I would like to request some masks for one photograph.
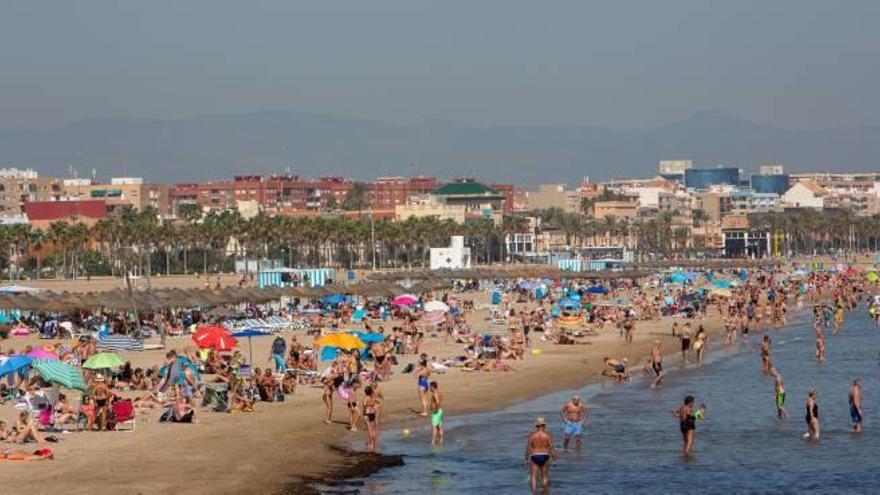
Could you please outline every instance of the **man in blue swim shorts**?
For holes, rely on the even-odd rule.
[[[586,419],[586,410],[578,395],[573,395],[571,400],[565,403],[559,413],[564,425],[563,449],[567,449],[571,438],[574,437],[577,451],[580,452],[582,443],[582,435]]]

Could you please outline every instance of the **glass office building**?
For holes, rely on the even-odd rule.
[[[782,196],[789,188],[789,176],[786,174],[779,174],[775,175],[751,175],[751,189],[757,193],[774,193]]]
[[[740,185],[739,169],[735,167],[720,167],[716,168],[691,168],[684,171],[684,183],[685,187],[699,190],[709,189],[711,186],[725,184],[735,186]]]

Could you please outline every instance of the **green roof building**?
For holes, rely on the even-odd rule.
[[[448,205],[464,205],[467,213],[489,216],[493,213],[502,211],[504,195],[498,191],[471,179],[461,179],[446,184],[437,189],[433,194],[441,201]]]

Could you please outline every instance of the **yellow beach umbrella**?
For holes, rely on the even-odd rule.
[[[322,337],[317,340],[316,344],[322,347],[335,347],[348,350],[355,349],[362,349],[366,347],[364,343],[354,335],[346,333],[334,333]]]

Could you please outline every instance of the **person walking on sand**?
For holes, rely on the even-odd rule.
[[[683,443],[682,448],[682,452],[684,456],[691,456],[695,439],[696,420],[700,419],[704,419],[706,407],[703,403],[698,410],[694,408],[695,398],[689,395],[685,397],[683,405],[672,412],[679,420]]]
[[[432,433],[431,442],[431,446],[444,443],[444,431],[443,426],[444,416],[444,412],[442,408],[442,398],[438,383],[435,380],[430,383],[430,398],[431,420]]]
[[[850,413],[853,424],[853,433],[861,433],[863,418],[862,414],[861,395],[861,380],[855,379],[853,382],[849,392],[849,397]]]
[[[661,343],[659,340],[655,340],[654,344],[651,350],[651,358],[652,368],[655,374],[655,377],[650,386],[651,389],[655,389],[661,386],[661,384],[664,374],[662,367],[662,358]]]
[[[535,423],[535,430],[528,436],[525,452],[524,463],[529,467],[530,475],[530,484],[533,491],[537,491],[537,480],[540,473],[542,480],[542,488],[546,490],[549,486],[549,465],[551,458],[554,462],[557,457],[552,438],[546,431],[546,422],[543,417],[538,417]]]
[[[571,437],[574,437],[577,452],[581,452],[582,440],[582,434],[585,427],[586,417],[586,410],[578,395],[573,395],[569,401],[564,404],[560,412],[560,416],[563,422],[564,426],[563,449],[567,451]]]
[[[815,441],[818,441],[820,437],[820,433],[819,412],[816,400],[817,396],[815,389],[811,389],[808,393],[808,396],[806,402],[806,411],[805,420],[809,429],[802,437]]]

